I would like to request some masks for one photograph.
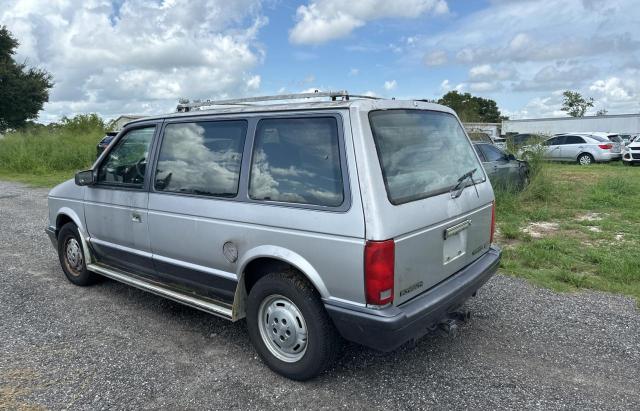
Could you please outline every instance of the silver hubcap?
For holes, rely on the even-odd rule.
[[[304,319],[300,311],[291,300],[281,295],[271,295],[264,299],[259,308],[258,315],[259,329],[261,337],[266,346],[273,355],[284,362],[295,362],[299,360],[304,356],[307,346],[307,327]]]
[[[581,156],[580,159],[580,164],[585,165],[587,165],[591,163],[591,158],[588,156]]]
[[[71,238],[67,241],[65,249],[66,260],[68,265],[71,270],[75,275],[79,275],[83,268],[83,259],[82,250],[78,242],[75,238]]]

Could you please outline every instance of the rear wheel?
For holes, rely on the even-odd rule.
[[[66,223],[60,230],[58,237],[58,253],[61,266],[68,280],[76,285],[83,286],[94,284],[99,279],[98,275],[87,270],[84,251],[77,226],[72,223]]]
[[[593,163],[594,163],[594,157],[587,153],[583,153],[578,156],[577,161],[580,165],[589,165]]]
[[[262,278],[252,287],[247,300],[247,323],[250,339],[264,362],[274,371],[288,378],[296,380],[305,380],[315,377],[326,369],[333,361],[338,352],[341,341],[320,300],[318,293],[304,278],[294,271],[269,274]]]

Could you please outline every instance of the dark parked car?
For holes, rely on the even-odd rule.
[[[99,157],[106,148],[110,144],[113,139],[118,133],[116,132],[107,132],[106,134],[100,141],[97,145],[97,157]]]
[[[524,188],[529,182],[529,166],[528,162],[516,159],[515,155],[509,154],[492,144],[482,143],[473,143],[474,147],[480,158],[493,186],[512,187],[520,189]]]

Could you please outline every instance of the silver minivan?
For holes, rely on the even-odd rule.
[[[285,103],[265,104],[260,98],[184,104],[177,113],[131,121],[90,168],[50,191],[48,234],[58,252],[63,272],[72,283],[85,287],[104,276],[233,321],[246,318],[249,336],[262,360],[273,370],[292,379],[306,380],[327,369],[344,339],[387,352],[434,329],[461,318],[463,304],[496,272],[502,252],[492,244],[495,222],[493,190],[472,145],[455,113],[447,107],[424,102],[357,98],[343,91],[261,98],[269,101],[287,97]],[[294,101],[314,96],[316,101]]]

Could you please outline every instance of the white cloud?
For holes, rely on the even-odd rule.
[[[614,76],[603,79],[596,80],[589,86],[588,91],[595,99],[598,107],[606,108],[611,114],[616,113],[640,113],[640,79],[640,69],[628,69],[623,72],[621,77]]]
[[[436,66],[441,65],[447,63],[448,58],[447,57],[447,53],[441,50],[437,50],[430,53],[425,56],[424,61],[427,66]]]
[[[631,101],[635,96],[631,86],[636,82],[628,82],[631,84],[626,84],[619,78],[615,77],[611,77],[604,80],[596,80],[589,88],[589,90],[600,94],[614,101]]]
[[[246,84],[248,89],[252,90],[256,90],[260,88],[261,82],[261,76],[259,75],[255,75],[253,76],[247,80]]]
[[[385,81],[384,86],[385,90],[389,91],[393,90],[397,87],[397,83],[396,80],[391,80],[389,81]]]
[[[470,79],[483,79],[491,77],[495,75],[495,72],[489,64],[483,64],[485,65],[476,66],[472,67],[469,72]]]
[[[359,69],[355,68],[351,68],[349,72],[350,77],[351,76],[355,76],[359,75],[360,71]]]
[[[256,41],[257,32],[267,22],[260,14],[259,0],[240,0],[236,1],[210,0],[177,4],[173,1],[147,2],[128,0],[115,5],[105,0],[51,2],[43,0],[3,2],[0,8],[0,23],[7,25],[21,43],[16,58],[44,68],[53,74],[55,84],[41,120],[48,121],[83,111],[97,112],[105,116],[115,116],[127,112],[144,114],[174,109],[179,96],[194,99],[236,95],[258,89],[261,78],[252,72],[262,61],[264,53]]]
[[[567,115],[557,109],[555,99],[545,100],[557,90],[571,89],[595,97],[597,106],[605,105],[610,113],[637,112],[639,104],[637,86],[639,76],[637,70],[640,63],[640,33],[637,29],[637,0],[618,0],[611,2],[598,2],[591,0],[521,0],[515,1],[491,0],[486,7],[454,21],[443,31],[413,37],[410,57],[415,61],[438,62],[438,55],[446,54],[448,67],[461,69],[448,74],[447,89],[456,84],[472,92],[485,93],[501,91],[498,95],[500,106],[515,112]],[[456,72],[467,71],[467,77],[456,77]]]
[[[474,92],[486,92],[495,91],[499,89],[500,87],[499,83],[491,82],[473,82],[469,83],[469,89]]]
[[[289,40],[295,44],[319,44],[347,36],[355,29],[364,25],[369,21],[384,18],[416,18],[426,13],[430,13],[435,15],[448,13],[448,7],[445,0],[396,0],[392,2],[384,0],[363,0],[353,1],[331,0],[313,0],[307,5],[299,6],[296,12],[296,23],[289,33]]]
[[[440,88],[443,93],[445,93],[451,90],[452,87],[450,81],[447,79],[444,79],[440,85]]]

